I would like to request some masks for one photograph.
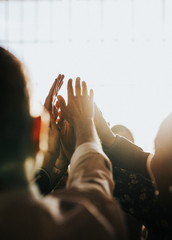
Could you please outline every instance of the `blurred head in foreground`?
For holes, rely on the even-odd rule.
[[[34,150],[34,144],[33,137],[37,135],[32,131],[33,127],[33,120],[30,115],[29,106],[29,96],[27,88],[26,78],[24,74],[23,66],[19,60],[16,57],[6,50],[0,47],[0,81],[1,85],[0,104],[1,113],[0,122],[0,162],[1,176],[7,174],[8,171],[19,170],[23,165],[24,161],[26,158],[34,155],[33,148]]]
[[[124,137],[134,143],[134,139],[133,135],[130,130],[126,127],[122,125],[114,125],[111,129],[113,133],[117,134]]]
[[[160,195],[164,200],[168,200],[167,196],[171,195],[172,197],[172,114],[170,114],[161,124],[159,130],[155,139],[155,153],[152,159],[148,162],[149,168],[151,172],[155,182]]]

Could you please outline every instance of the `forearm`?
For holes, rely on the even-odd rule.
[[[148,171],[147,170],[146,163],[149,153],[146,153],[142,151],[142,149],[133,144],[129,141],[126,139],[114,134],[111,130],[104,118],[101,112],[95,104],[95,119],[94,119],[96,126],[97,131],[102,143],[104,151],[110,159],[113,167],[117,167],[126,169],[132,172],[140,173],[144,175],[149,177]]]
[[[40,190],[40,192],[44,195],[52,191],[52,190],[61,179],[64,174],[66,173],[69,163],[68,158],[67,160],[65,156],[62,152],[60,155],[56,160],[55,156],[50,152],[46,152],[44,156],[44,160],[42,165],[40,169],[39,168],[35,176],[34,181],[38,186]]]
[[[101,134],[99,130],[99,136],[102,142],[102,143],[105,147],[109,147],[114,143],[116,139],[116,135],[112,132],[110,128],[107,126],[106,131],[105,129],[101,131]]]
[[[33,182],[36,183],[39,189],[41,194],[46,195],[51,192],[54,188],[59,182],[62,178],[66,172],[67,171],[67,167],[62,168],[64,169],[59,169],[55,167],[54,167],[52,171],[52,176],[50,176],[46,169],[42,168],[38,169],[38,170],[34,177]]]
[[[34,177],[33,182],[35,182],[37,185],[41,193],[41,194],[45,195],[49,193],[51,190],[51,173],[53,168],[54,162],[53,160],[52,162],[52,155],[51,153],[47,151],[44,155],[44,158],[43,163],[37,171]]]
[[[51,181],[50,176],[46,170],[42,168],[40,170],[39,168],[35,175],[33,181],[38,186],[40,193],[44,195],[48,194],[51,190],[50,185],[51,187]]]
[[[86,142],[94,142],[97,146],[101,148],[101,145],[100,140],[97,134],[97,133],[93,120],[89,119],[86,119],[83,121],[76,122],[75,127],[76,141],[76,148],[80,145]]]
[[[62,178],[66,173],[68,168],[69,162],[68,158],[65,155],[61,147],[60,155],[56,162],[55,167],[54,165],[51,178],[51,182],[52,188],[56,187],[61,180]]]
[[[112,131],[109,126],[105,119],[104,118],[100,110],[97,106],[98,105],[94,104],[95,113],[94,120],[97,131],[100,139],[103,145],[103,146],[108,147],[109,147],[115,142],[116,136]]]

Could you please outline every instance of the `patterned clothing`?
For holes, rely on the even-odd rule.
[[[115,141],[113,145],[108,149],[106,147],[105,151],[107,155],[110,159],[112,163],[113,169],[113,176],[115,183],[114,197],[118,199],[121,206],[124,211],[130,214],[135,217],[143,224],[144,224],[149,231],[148,239],[159,239],[168,240],[172,239],[172,208],[167,207],[161,204],[157,196],[155,196],[155,190],[146,168],[146,161],[149,154],[144,152],[138,147],[129,141],[122,137],[117,136]]]

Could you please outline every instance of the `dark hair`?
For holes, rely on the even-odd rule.
[[[26,137],[29,133],[30,129],[29,101],[29,97],[25,77],[23,70],[23,66],[19,60],[13,55],[8,51],[0,47],[0,83],[1,87],[0,100],[0,112],[1,110],[0,119],[0,163],[6,159],[19,157],[23,150],[22,148],[25,143]]]
[[[122,134],[126,133],[127,135],[127,139],[128,139],[132,142],[134,143],[134,139],[133,135],[130,130],[126,127],[122,125],[115,125],[110,129],[116,134],[120,134],[118,135],[125,136]]]

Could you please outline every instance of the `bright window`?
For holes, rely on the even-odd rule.
[[[146,151],[153,151],[153,141],[159,126],[164,117],[172,111],[172,18],[172,0],[64,0],[38,1],[30,0],[20,1],[14,0],[4,1],[0,0],[0,44],[15,53],[24,63],[28,68],[33,87],[33,98],[35,103],[43,102],[54,79],[60,73],[64,73],[67,78],[80,76],[83,80],[87,81],[89,87],[94,89],[95,93],[95,100],[102,111],[107,121],[111,122],[111,126],[115,124],[124,124],[133,132],[137,144],[142,147]],[[61,93],[66,95],[66,90],[64,86]],[[34,109],[37,104],[31,106]]]

